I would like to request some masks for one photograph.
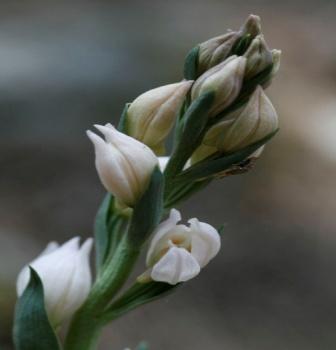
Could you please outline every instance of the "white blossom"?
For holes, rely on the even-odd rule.
[[[210,260],[216,256],[220,249],[220,238],[216,229],[210,225],[199,221],[195,218],[189,220],[189,226],[177,223],[181,220],[181,215],[176,209],[172,209],[169,218],[160,224],[155,231],[147,255],[146,264],[149,269],[143,275],[139,277],[139,282],[143,281],[148,277],[155,281],[165,282],[174,285],[189,280],[199,274],[200,270],[209,263]]]
[[[45,307],[51,323],[55,327],[59,325],[65,320],[71,317],[78,308],[83,304],[89,293],[91,286],[92,278],[89,263],[89,257],[93,242],[91,238],[87,239],[82,246],[79,246],[80,237],[76,237],[59,246],[56,242],[49,243],[44,251],[34,260],[25,266],[18,275],[17,282],[17,293],[20,298],[28,284],[30,279],[30,273],[29,266],[31,266],[38,274],[42,282],[44,291]]]

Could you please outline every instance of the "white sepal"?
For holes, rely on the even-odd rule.
[[[172,246],[168,251],[153,267],[151,274],[152,279],[156,281],[168,283],[174,285],[180,282],[183,282],[191,279],[198,275],[200,271],[200,266],[197,261],[186,249]]]

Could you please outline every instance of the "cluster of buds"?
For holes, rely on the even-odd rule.
[[[278,120],[276,112],[263,90],[268,87],[279,68],[281,51],[269,49],[261,30],[259,16],[250,15],[242,27],[237,31],[231,31],[197,45],[187,56],[185,66],[185,81],[160,87],[149,91],[141,95],[127,106],[124,117],[124,132],[151,148],[156,155],[167,156],[165,144],[169,135],[173,128],[183,130],[185,122],[184,115],[188,114],[188,108],[202,99],[206,94],[214,94],[212,104],[203,112],[208,120],[197,133],[203,136],[193,148],[187,159],[184,159],[184,168],[206,158],[211,155],[223,155],[242,149],[266,138],[278,129]],[[179,143],[182,136],[178,132],[175,136],[175,143]],[[250,156],[256,158],[253,150]]]

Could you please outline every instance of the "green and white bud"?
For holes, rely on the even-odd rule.
[[[252,78],[264,70],[272,65],[273,61],[273,57],[272,52],[268,47],[266,42],[264,39],[263,35],[258,35],[251,43],[248,49],[244,55],[246,57],[247,61],[245,75],[245,79],[249,79]]]
[[[161,151],[164,147],[164,142],[174,125],[177,116],[193,81],[181,81],[183,82],[163,86],[148,91],[142,94],[132,102],[127,111],[126,122],[128,135],[142,142],[151,148],[157,153],[163,153]]]
[[[246,62],[246,58],[244,57],[231,56],[223,62],[207,71],[196,80],[191,91],[191,97],[193,101],[205,93],[213,91],[215,92],[215,100],[209,114],[210,117],[216,116],[232,103],[238,95],[241,89],[244,77]]]
[[[244,35],[249,35],[252,39],[256,37],[257,35],[261,34],[261,20],[259,16],[251,14],[252,15],[249,15],[246,21],[240,29],[240,31],[244,37]]]
[[[222,122],[215,126],[215,130],[210,130],[208,133],[217,134],[217,138],[208,138],[206,143],[210,143],[217,148],[218,152],[232,152],[248,146],[262,139],[273,132],[278,128],[278,116],[271,102],[260,86],[255,91],[251,96],[248,103],[237,113],[230,120]]]
[[[229,56],[233,46],[240,37],[240,32],[232,31],[227,33],[210,39],[204,42],[199,45],[199,51],[197,71],[199,76],[209,69],[219,64],[225,60]]]
[[[228,116],[228,119],[218,123],[211,128],[205,135],[201,145],[197,148],[191,158],[191,164],[194,164],[216,153],[226,153],[235,151],[245,147],[258,141],[265,137],[277,129],[278,125],[278,119],[277,114],[273,106],[261,87],[258,87],[251,96],[249,101],[246,106]],[[262,146],[248,158],[258,158],[263,150]]]

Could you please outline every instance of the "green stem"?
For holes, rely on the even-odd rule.
[[[102,327],[101,316],[105,309],[123,285],[130,273],[140,253],[139,247],[134,247],[129,241],[126,234],[120,243],[113,256],[108,260],[102,273],[98,278],[92,289],[88,298],[84,304],[75,315],[71,323],[65,342],[64,350],[95,350]]]

